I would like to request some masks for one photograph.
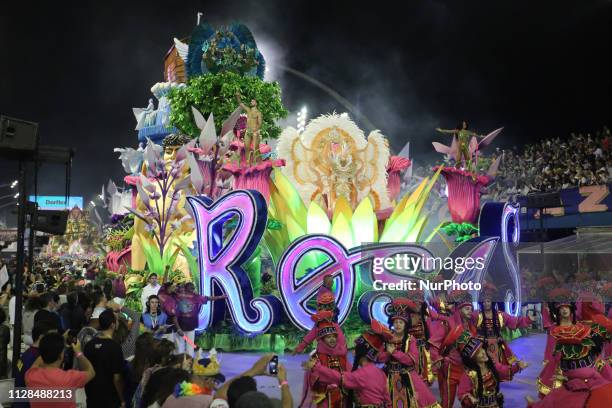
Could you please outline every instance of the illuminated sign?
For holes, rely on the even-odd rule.
[[[68,206],[66,206],[66,196],[29,196],[29,201],[36,202],[39,209],[54,209],[58,210],[67,209],[71,209],[75,206],[83,210],[83,197],[79,197],[73,196],[68,197]]]
[[[229,311],[236,326],[242,333],[253,334],[263,333],[280,320],[283,308],[288,319],[300,329],[309,329],[314,325],[310,318],[314,311],[306,305],[322,286],[325,275],[333,276],[338,320],[340,324],[346,320],[354,303],[360,266],[372,264],[376,258],[389,258],[405,252],[426,261],[435,257],[429,250],[419,245],[398,243],[379,243],[348,250],[336,239],[327,235],[312,234],[303,236],[291,243],[278,261],[276,275],[280,298],[270,295],[255,298],[251,284],[243,265],[253,254],[261,240],[267,224],[267,208],[265,198],[256,190],[234,190],[214,202],[207,197],[186,197],[196,224],[198,261],[200,270],[200,294],[206,297],[226,293]],[[520,310],[520,280],[512,252],[512,247],[503,247],[518,242],[518,207],[502,203],[487,203],[483,208],[483,215],[488,221],[481,224],[481,235],[494,234],[482,239],[461,244],[449,255],[450,259],[471,257],[484,260],[465,268],[460,272],[444,270],[444,274],[460,282],[482,282],[493,260],[499,266],[497,274],[515,274],[510,277],[504,276],[500,278],[508,283],[512,311]],[[366,323],[372,319],[383,320],[391,298],[388,294],[372,290],[359,297],[358,308],[361,317]],[[202,306],[199,317],[199,329],[204,330],[223,318],[224,307],[209,302]],[[371,275],[384,284],[402,284],[410,275],[370,268]],[[299,263],[314,251],[325,255],[326,261],[298,278]],[[223,226],[231,220],[236,228],[228,234]],[[471,294],[477,299],[477,290]],[[494,250],[501,245],[502,251]]]

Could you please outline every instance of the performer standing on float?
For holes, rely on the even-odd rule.
[[[482,302],[479,302],[480,309],[477,316],[477,324],[478,338],[482,340],[486,345],[488,354],[495,363],[501,363],[507,365],[512,364],[518,360],[502,336],[501,331],[505,326],[513,330],[530,326],[535,320],[534,316],[514,317],[502,311],[498,311],[498,303],[493,301],[497,292],[497,288],[489,282],[485,282],[482,291],[483,297]]]
[[[385,363],[384,369],[387,374],[388,382],[393,408],[413,407],[440,408],[439,404],[417,371],[419,364],[419,353],[415,337],[410,334],[407,327],[410,323],[411,317],[418,307],[414,302],[406,298],[396,298],[392,304],[392,312],[388,319],[393,331],[393,338],[386,343],[386,351],[379,354],[378,361]]]
[[[610,335],[604,327],[596,323],[586,324],[580,322],[568,324],[557,324],[550,329],[549,334],[555,341],[554,352],[552,358],[560,373],[556,379],[562,383],[548,392],[541,401],[536,402],[528,397],[529,407],[536,408],[557,408],[561,406],[572,407],[609,407],[612,400],[612,382],[610,378],[611,365],[598,357],[601,353],[602,347],[611,340]],[[559,306],[559,313],[566,316],[567,312],[562,312],[567,306]],[[567,322],[567,318],[564,318],[561,323]],[[552,361],[546,366],[552,366]]]
[[[466,369],[461,378],[458,388],[458,397],[462,407],[467,408],[503,408],[504,397],[500,390],[500,381],[511,381],[514,374],[527,367],[527,363],[518,360],[511,365],[502,364],[493,360],[486,350],[486,345],[482,340],[473,337],[471,333],[463,331],[455,343],[461,352],[461,356]]]
[[[247,166],[258,162],[260,153],[259,151],[261,138],[260,133],[263,120],[262,115],[257,106],[257,101],[253,98],[250,103],[250,107],[245,105],[241,100],[241,96],[238,91],[236,95],[239,105],[247,114],[247,128],[243,139],[245,156]]]
[[[316,326],[306,335],[304,340],[297,346],[296,351],[301,353],[315,335],[318,343],[315,354],[311,357],[324,366],[342,373],[351,371],[347,361],[347,347],[346,340],[342,331],[338,324],[333,322],[333,311],[321,311],[311,317]],[[300,407],[315,406],[319,408],[344,408],[347,403],[347,394],[339,387],[321,383],[316,375],[311,372],[306,372],[306,386]]]
[[[455,398],[459,382],[463,374],[464,367],[462,359],[459,351],[455,345],[455,341],[463,331],[468,331],[471,335],[475,337],[477,333],[476,326],[473,317],[472,297],[470,293],[465,291],[455,291],[450,294],[451,301],[454,303],[453,313],[448,321],[449,331],[442,341],[440,341],[440,336],[444,336],[444,332],[440,331],[436,332],[433,339],[432,344],[440,344],[438,352],[438,360],[433,362],[439,369],[438,376],[438,380],[442,403],[442,408],[452,408]]]
[[[468,129],[469,126],[467,121],[463,120],[459,126],[455,129],[446,129],[436,128],[436,132],[452,134],[457,138],[458,148],[456,163],[456,167],[460,169],[462,161],[465,164],[465,169],[471,170],[472,164],[472,159],[469,150],[470,137],[475,136],[481,136],[476,133]]]
[[[318,377],[321,383],[338,386],[352,391],[355,407],[382,407],[387,408],[391,407],[391,401],[387,384],[387,378],[385,372],[376,366],[375,362],[384,345],[385,341],[392,340],[392,333],[378,321],[373,320],[369,330],[355,340],[355,354],[353,367],[351,372],[340,373],[339,371],[326,367],[314,358],[304,362],[302,366],[307,370],[311,370],[312,374]]]

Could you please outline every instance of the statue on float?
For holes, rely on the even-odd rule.
[[[330,214],[339,201],[346,201],[353,211],[366,196],[370,198],[376,212],[389,209],[391,205],[387,190],[387,166],[390,156],[388,144],[383,135],[377,130],[371,132],[366,139],[362,130],[346,116],[332,114],[314,119],[309,123],[301,134],[291,126],[282,132],[277,146],[278,156],[286,161],[287,165],[283,169],[283,173],[297,189],[306,205],[313,200]]]
[[[236,95],[240,108],[246,112],[247,119],[246,122],[246,131],[244,137],[244,147],[247,164],[255,164],[259,161],[260,153],[260,143],[261,139],[260,132],[263,120],[262,115],[257,106],[257,102],[255,99],[251,99],[250,106],[246,106],[241,100],[241,96],[239,92]]]
[[[479,152],[493,141],[503,128],[497,129],[485,136],[481,135],[469,129],[468,122],[464,120],[456,129],[446,129],[436,128],[437,132],[452,134],[453,138],[450,146],[436,142],[432,143],[436,151],[446,155],[447,159],[455,162],[455,167],[446,167],[442,169],[442,173],[446,180],[448,188],[448,205],[453,223],[460,224],[467,223],[476,225],[480,209],[480,198],[483,188],[490,184],[497,172],[501,157],[496,157],[485,174],[479,174],[478,169]]]

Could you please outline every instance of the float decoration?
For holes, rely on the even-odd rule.
[[[135,265],[136,248],[144,254],[149,272],[154,272],[163,277],[166,265],[173,266],[179,253],[177,243],[186,239],[185,234],[194,228],[190,226],[191,219],[184,209],[185,195],[190,192],[190,177],[187,173],[188,167],[186,161],[188,153],[186,143],[189,139],[180,135],[169,135],[164,141],[164,147],[154,144],[150,139],[144,150],[144,159],[143,170],[139,177],[134,179],[138,204],[136,208],[129,208],[136,218],[134,225],[135,233],[132,242],[132,268],[139,270],[145,269],[141,259],[139,265]],[[164,155],[160,154],[163,149]]]
[[[314,201],[331,216],[338,201],[346,201],[352,211],[366,197],[371,198],[374,209],[383,218],[392,209],[387,190],[387,165],[390,155],[387,141],[379,131],[371,131],[367,139],[362,130],[347,117],[335,114],[325,116],[321,116],[309,122],[302,133],[291,127],[286,128],[282,133],[277,144],[278,158],[286,160],[287,166],[283,169],[283,173],[297,189],[304,203],[308,205]]]
[[[447,167],[441,171],[446,180],[448,188],[448,206],[453,222],[459,224],[467,222],[476,225],[480,208],[480,199],[483,189],[494,179],[501,157],[493,161],[486,175],[478,175],[476,166],[478,162],[479,151],[491,143],[503,128],[496,129],[484,137],[468,129],[467,122],[463,121],[460,127],[451,130],[435,129],[440,132],[453,134],[452,144],[448,146],[437,142],[433,142],[434,149],[456,163],[455,168]],[[479,142],[478,137],[483,137]],[[438,170],[439,166],[433,169]]]

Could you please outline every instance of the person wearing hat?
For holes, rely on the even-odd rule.
[[[391,407],[391,401],[387,384],[387,378],[385,372],[375,365],[379,354],[383,349],[385,342],[392,339],[392,333],[380,322],[373,320],[370,329],[355,340],[354,361],[351,372],[342,372],[326,367],[314,358],[308,360],[301,365],[318,377],[320,382],[330,385],[334,385],[351,391],[355,407],[367,408],[384,407]]]
[[[495,363],[500,362],[507,365],[513,363],[518,360],[502,336],[501,331],[504,327],[514,330],[518,328],[525,328],[530,326],[536,320],[532,315],[528,316],[515,317],[508,314],[503,311],[498,310],[498,303],[493,301],[497,292],[497,288],[491,283],[485,281],[482,292],[483,296],[482,302],[479,302],[479,310],[477,314],[477,328],[478,336],[486,345],[487,351]]]
[[[549,303],[544,308],[542,315],[543,325],[547,333],[547,341],[544,353],[543,368],[538,377],[536,382],[540,399],[550,393],[553,389],[561,387],[562,383],[562,373],[557,360],[554,355],[556,344],[556,340],[551,331],[556,327],[569,327],[577,323],[575,303],[571,300],[576,298],[572,292],[565,288],[556,288],[548,292]]]
[[[342,373],[350,370],[347,360],[347,349],[346,340],[343,333],[338,324],[333,322],[333,312],[329,311],[321,311],[311,317],[315,323],[315,327],[306,335],[310,338],[314,332],[317,340],[317,349],[312,357],[324,366]],[[306,372],[306,384],[308,384],[308,389],[304,389],[304,394],[300,406],[308,406],[313,404],[318,407],[339,408],[346,406],[347,400],[347,394],[341,388],[323,383],[319,381],[318,377],[311,372]],[[304,341],[295,349],[301,352],[304,348],[306,343]]]
[[[377,361],[385,363],[384,369],[387,374],[389,389],[393,407],[441,407],[431,392],[425,382],[420,376],[417,370],[419,363],[419,355],[416,338],[408,332],[408,326],[411,321],[411,314],[416,312],[418,306],[412,300],[405,298],[396,298],[392,303],[391,312],[389,316],[389,323],[392,329],[393,336],[386,344],[386,351],[380,353]]]
[[[409,317],[406,323],[406,329],[408,333],[414,337],[417,345],[418,355],[418,364],[415,368],[417,372],[428,385],[433,384],[434,376],[432,365],[432,351],[437,360],[436,350],[431,343],[431,334],[437,330],[445,330],[445,327],[435,327],[437,319],[442,326],[446,320],[446,316],[440,316],[435,310],[431,309],[425,301],[423,292],[421,289],[408,291],[407,298],[414,302],[414,307],[408,308]]]
[[[184,381],[176,385],[173,394],[168,397],[161,408],[191,408],[209,407],[214,399],[213,394],[218,385],[225,382],[225,376],[220,373],[220,365],[217,359],[216,349],[212,349],[209,354],[209,358],[201,358],[200,351],[192,366],[192,374],[190,382]]]
[[[520,361],[514,362],[511,366],[502,364],[498,362],[494,362],[486,350],[486,343],[475,337],[469,332],[463,331],[455,341],[456,346],[459,350],[466,369],[463,373],[458,386],[458,396],[462,406],[466,408],[502,408],[504,404],[504,398],[500,390],[500,381],[510,381],[516,373],[527,367],[527,363]]]
[[[319,290],[317,294],[316,301],[316,311],[332,311],[334,321],[337,322],[337,318],[338,310],[336,306],[335,297],[332,291],[324,284]]]
[[[609,363],[599,357],[603,344],[611,340],[610,333],[600,324],[593,322],[589,324],[579,322],[571,324],[557,325],[551,328],[549,333],[555,340],[555,350],[553,355],[559,374],[556,379],[561,383],[558,387],[551,389],[539,402],[527,397],[530,408],[556,408],[560,406],[575,407],[609,407],[612,400],[612,379],[610,375],[611,368]]]
[[[470,332],[472,336],[476,336],[477,332],[473,314],[472,297],[470,293],[466,291],[454,291],[449,294],[449,299],[453,304],[453,313],[448,319],[448,331],[445,333],[441,331],[437,332],[432,335],[433,339],[432,344],[439,344],[440,345],[436,351],[438,358],[433,362],[434,368],[438,368],[438,380],[441,398],[442,408],[452,408],[455,398],[458,385],[464,370],[464,366],[459,351],[455,345],[457,334],[466,331]]]

